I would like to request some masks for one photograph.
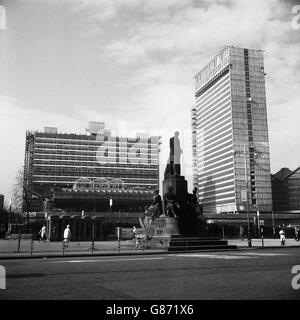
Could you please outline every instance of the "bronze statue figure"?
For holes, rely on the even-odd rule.
[[[197,187],[195,187],[193,188],[193,192],[192,194],[188,194],[188,202],[190,206],[190,209],[194,216],[199,217],[202,215],[202,206],[199,204],[197,194],[198,190]]]
[[[154,219],[159,217],[163,212],[162,207],[162,200],[160,195],[159,194],[159,190],[155,190],[154,193],[154,197],[153,201],[149,207],[148,209],[151,214],[151,219],[154,220]]]
[[[176,175],[180,176],[181,172],[180,159],[182,151],[181,147],[180,146],[179,133],[177,130],[174,135],[174,137],[170,138],[170,152],[167,166],[166,167],[164,175],[164,177],[165,181],[167,177],[172,175]]]
[[[177,214],[178,204],[176,196],[173,192],[173,190],[172,186],[168,186],[168,190],[164,195],[164,199],[165,213],[167,217],[177,217]]]

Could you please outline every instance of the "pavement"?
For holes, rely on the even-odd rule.
[[[156,243],[155,247],[145,248],[139,249],[135,248],[135,241],[131,240],[113,241],[94,241],[94,246],[92,249],[92,242],[70,242],[68,248],[63,248],[62,242],[44,242],[25,240],[21,240],[19,248],[18,240],[0,240],[0,260],[10,259],[39,258],[53,258],[66,256],[67,257],[75,257],[102,256],[125,255],[157,254],[166,253],[167,251],[165,246]],[[239,239],[226,239],[229,245],[236,245],[238,249],[258,249],[281,248],[279,239],[264,239],[262,244],[262,239],[252,239],[252,248],[249,248],[247,239],[243,240]],[[300,243],[293,239],[287,239],[286,243],[286,247],[300,247]],[[214,248],[204,251],[224,251],[221,249],[212,249]]]

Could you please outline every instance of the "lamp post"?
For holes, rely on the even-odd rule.
[[[44,198],[44,207],[45,219],[47,216],[47,203],[49,199],[48,198]]]
[[[162,191],[161,186],[160,180],[161,181],[160,177],[161,171],[160,169],[162,161],[161,147],[162,143],[161,137],[159,138],[158,147],[159,160],[158,167],[158,185],[159,193],[163,192]]]
[[[48,211],[47,204],[49,200],[50,199],[46,197],[45,199],[45,203],[44,206],[45,204],[44,213],[45,222],[47,225],[47,218],[48,216],[47,209]]]
[[[10,198],[9,207],[9,213],[8,226],[8,230],[10,233],[11,229],[11,225],[10,227],[11,221],[11,211],[12,201]]]
[[[272,224],[273,234],[273,238],[275,238],[275,225],[274,216],[274,212],[272,209]]]
[[[109,216],[110,222],[111,224],[112,220],[112,210],[113,200],[114,199],[110,198],[109,203],[110,209],[109,214],[110,212],[110,218]]]
[[[249,197],[248,182],[247,165],[247,160],[246,147],[244,144],[244,160],[245,174],[246,192],[246,201],[247,219],[247,223],[248,233],[247,231],[248,245],[250,247],[252,247],[251,235],[250,226],[250,222],[249,205]]]

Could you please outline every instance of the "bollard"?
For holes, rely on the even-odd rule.
[[[248,231],[247,237],[248,243],[248,247],[252,247],[252,241],[250,232]]]
[[[122,230],[121,227],[117,227],[117,233],[118,247],[118,252],[120,252],[120,243],[122,234]]]
[[[95,231],[95,225],[93,221],[92,228],[92,246],[91,251],[92,249],[92,255],[94,250],[94,245]]]
[[[166,253],[168,252],[168,248],[167,237],[165,237]]]
[[[62,252],[64,256],[65,247],[65,244],[63,240],[62,243]]]
[[[91,251],[93,255],[94,247],[94,240],[93,238],[92,242]]]
[[[20,252],[20,248],[21,238],[22,233],[21,232],[21,226],[19,229],[18,245],[18,254]]]
[[[33,235],[32,233],[31,244],[30,248],[31,256],[33,253],[33,246],[34,244],[33,239]]]

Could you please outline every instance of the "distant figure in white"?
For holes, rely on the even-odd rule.
[[[68,246],[68,244],[71,238],[71,234],[70,227],[68,224],[64,231],[64,244],[67,248]]]
[[[281,246],[285,246],[285,242],[286,240],[285,236],[285,232],[282,228],[279,233],[280,236]]]
[[[141,249],[142,248],[141,245],[142,237],[138,232],[136,235],[136,241],[135,248],[137,249]]]
[[[134,225],[132,231],[133,235],[133,239],[136,239],[137,231],[136,227]]]
[[[42,228],[39,232],[40,236],[39,242],[42,241],[45,243],[47,238],[46,231],[46,227],[44,224]]]
[[[0,290],[5,290],[6,288],[6,272],[5,267],[4,267],[0,265]]]

